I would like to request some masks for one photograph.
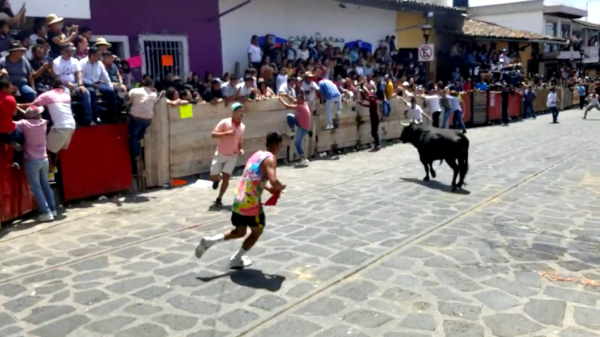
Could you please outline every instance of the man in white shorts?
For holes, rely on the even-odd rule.
[[[592,94],[588,96],[585,100],[590,102],[589,103],[585,111],[583,119],[587,119],[587,115],[590,110],[592,109],[596,109],[600,111],[599,96],[595,93],[597,92],[593,92]]]
[[[52,120],[53,124],[47,136],[47,148],[50,159],[49,166],[49,179],[53,180],[56,172],[60,151],[65,150],[69,147],[76,125],[71,108],[71,95],[66,91],[64,86],[60,79],[56,79],[53,83],[53,89],[40,95],[31,105],[42,106],[46,106]]]
[[[238,157],[244,154],[242,147],[243,137],[245,126],[242,122],[244,108],[241,103],[236,102],[231,105],[232,117],[221,120],[212,132],[212,138],[220,139],[211,165],[210,177],[213,182],[213,189],[215,190],[219,187],[219,183],[222,181],[220,192],[215,204],[218,207],[222,206],[222,198],[228,187],[231,176],[236,166]]]

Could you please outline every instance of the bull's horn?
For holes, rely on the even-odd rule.
[[[405,127],[407,127],[411,124],[408,123],[404,123],[400,122],[401,125]]]

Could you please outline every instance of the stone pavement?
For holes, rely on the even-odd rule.
[[[549,116],[501,127],[471,129],[470,171],[467,177],[469,193],[449,193],[451,172],[445,163],[437,170],[439,178],[426,184],[419,180],[425,175],[412,145],[392,145],[377,153],[361,152],[341,156],[338,160],[318,160],[305,169],[282,167],[277,171],[289,189],[277,206],[267,210],[266,232],[250,255],[256,263],[245,271],[232,272],[227,269],[228,259],[241,242],[230,242],[211,248],[201,261],[192,256],[199,237],[229,229],[229,213],[208,210],[215,193],[210,189],[194,187],[154,191],[134,198],[68,208],[63,221],[35,226],[25,223],[0,233],[0,336],[223,337],[227,336],[294,337],[378,336],[393,337],[450,336],[552,336],[569,337],[600,336],[600,287],[573,282],[550,281],[539,274],[553,269],[566,278],[600,280],[600,157],[598,120],[581,121],[581,110],[561,113],[561,125],[551,125]]]

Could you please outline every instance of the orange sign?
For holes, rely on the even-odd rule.
[[[171,55],[162,55],[161,57],[161,61],[163,66],[173,66],[173,56]]]

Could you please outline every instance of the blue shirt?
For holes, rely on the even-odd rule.
[[[475,88],[478,90],[482,91],[486,91],[488,87],[487,83],[483,82],[479,82],[481,83],[476,83]]]
[[[341,95],[337,87],[332,81],[325,79],[324,79],[319,82],[319,89],[325,100],[328,100],[336,98],[341,96]]]
[[[447,97],[448,97],[451,104],[451,107],[452,111],[458,111],[458,110],[462,111],[458,97],[456,97],[448,95]]]
[[[586,91],[584,87],[582,86],[578,86],[578,89],[580,96],[584,96],[586,95]]]

